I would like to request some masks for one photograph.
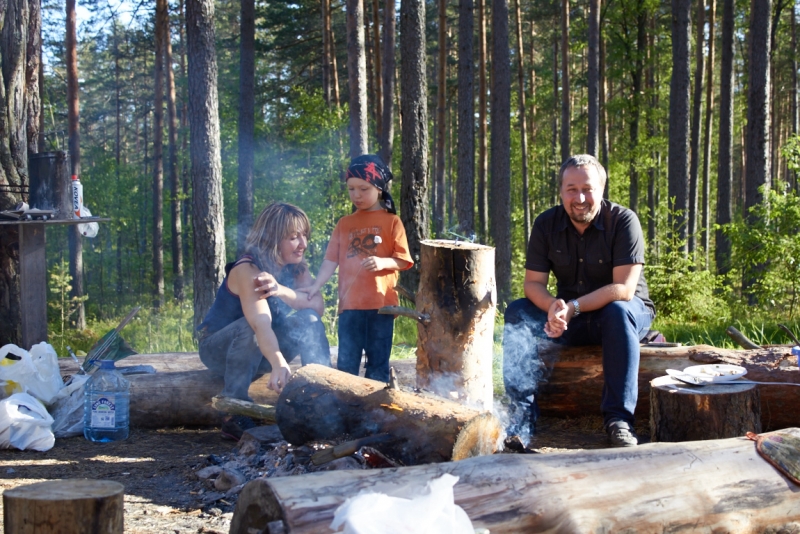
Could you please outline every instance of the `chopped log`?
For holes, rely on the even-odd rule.
[[[365,490],[399,497],[422,493],[427,482],[447,472],[460,478],[454,487],[455,503],[463,508],[475,527],[503,533],[676,532],[796,532],[800,525],[800,509],[797,505],[797,487],[757,454],[754,443],[742,438],[669,444],[660,443],[622,449],[584,450],[553,454],[507,454],[479,457],[455,462],[391,469],[323,472],[291,477],[256,479],[245,485],[236,505],[230,532],[236,534],[254,532],[273,521],[283,521],[286,531],[295,534],[326,532],[336,509],[347,499]]]
[[[650,421],[650,381],[666,374],[666,369],[683,369],[696,364],[719,363],[739,365],[747,369],[748,373],[745,378],[765,382],[800,382],[800,372],[788,346],[776,346],[753,350],[722,349],[704,345],[670,348],[654,348],[643,345],[641,349],[639,376],[639,396],[635,414],[638,421]],[[568,347],[545,341],[539,344],[540,355],[552,370],[548,381],[539,385],[538,402],[542,415],[553,417],[579,417],[589,414],[599,414],[603,387],[602,354],[600,346]],[[761,399],[761,420],[765,431],[795,426],[800,426],[800,413],[796,408],[800,403],[800,388],[765,386],[759,388]]]
[[[69,479],[42,482],[21,486],[7,490],[3,493],[4,525],[5,532],[21,534],[123,534],[123,514],[124,486],[117,482],[105,480],[87,480]]]
[[[457,398],[460,402],[473,404],[484,409],[491,409],[493,400],[492,365],[494,323],[497,297],[494,270],[494,248],[473,243],[442,240],[421,241],[421,276],[416,298],[416,310],[430,317],[430,322],[418,325],[417,364],[417,387],[436,393],[446,398]]]
[[[263,405],[228,397],[216,396],[212,398],[212,407],[216,410],[225,414],[240,415],[262,420],[266,423],[275,424],[275,410],[274,406]]]
[[[324,366],[311,364],[298,370],[281,394],[276,405],[278,425],[284,437],[291,443],[298,445],[314,440],[336,440],[346,436],[353,439],[386,433],[393,437],[378,447],[384,454],[398,459],[407,465],[455,460],[484,454],[491,454],[496,450],[502,430],[499,421],[493,416],[434,395],[428,395],[387,388],[384,383],[350,375]]]
[[[761,433],[761,404],[758,386],[751,384],[721,384],[698,387],[686,385],[668,376],[655,378],[651,383],[651,417],[650,422],[651,440],[655,442],[678,442],[728,438],[744,436],[748,432]]]

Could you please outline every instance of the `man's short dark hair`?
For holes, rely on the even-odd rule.
[[[607,174],[605,169],[601,163],[593,156],[589,154],[579,154],[571,157],[564,162],[560,168],[557,180],[557,188],[560,192],[563,181],[563,175],[568,168],[594,168],[596,171],[601,181],[601,185],[604,190],[607,179]]]

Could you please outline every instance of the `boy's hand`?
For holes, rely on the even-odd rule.
[[[254,278],[255,290],[259,295],[258,299],[264,299],[273,296],[277,296],[279,292],[280,286],[275,278],[269,273],[265,272],[261,272]]]
[[[369,256],[362,261],[362,266],[366,271],[373,272],[383,270],[391,266],[386,264],[388,259],[392,263],[390,258],[382,258],[374,256]]]
[[[311,286],[299,287],[294,290],[297,292],[301,292],[307,295],[307,300],[311,300],[315,295],[319,293],[321,286],[316,280]]]

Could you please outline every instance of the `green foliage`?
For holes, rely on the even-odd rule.
[[[50,283],[49,288],[52,296],[48,304],[52,311],[51,315],[54,326],[52,330],[52,336],[60,341],[60,351],[64,353],[66,329],[71,317],[78,311],[80,304],[89,299],[88,294],[81,297],[74,296],[70,297],[72,278],[69,272],[69,266],[67,262],[63,261],[54,266],[50,271]]]
[[[680,323],[702,323],[722,320],[728,315],[726,303],[719,295],[718,291],[721,286],[717,276],[706,270],[684,252],[685,241],[680,240],[677,232],[673,231],[665,244],[664,250],[655,262],[654,254],[650,253],[648,262],[645,266],[645,274],[651,298],[655,304],[658,316],[665,320]]]
[[[792,192],[782,193],[770,190],[765,193],[765,202],[754,207],[747,219],[740,217],[725,229],[733,244],[732,262],[734,279],[748,279],[751,283],[742,289],[741,298],[737,303],[744,310],[755,300],[769,307],[773,314],[794,317],[797,312],[800,283],[800,210],[800,197]]]

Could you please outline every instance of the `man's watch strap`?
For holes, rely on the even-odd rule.
[[[579,316],[581,312],[579,303],[577,299],[574,299],[570,302],[572,303],[574,308],[574,312],[573,317]]]

